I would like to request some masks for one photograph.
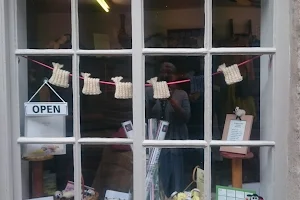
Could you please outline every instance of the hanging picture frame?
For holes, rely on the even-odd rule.
[[[31,98],[30,98],[28,102],[24,103],[25,113],[25,129],[24,133],[25,137],[43,137],[47,138],[52,137],[66,137],[66,117],[68,114],[68,105],[50,85],[46,79],[44,82]],[[66,154],[66,144],[26,144],[24,146],[23,157],[26,157],[38,154],[39,155],[61,155]],[[46,86],[62,101],[60,102],[32,102],[33,98],[41,91],[40,90]]]

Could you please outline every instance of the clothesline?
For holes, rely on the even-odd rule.
[[[22,56],[22,57],[27,59],[33,62],[42,66],[51,70],[53,70],[53,67],[47,65],[43,63],[36,60],[30,58],[26,56]],[[261,54],[250,59],[236,65],[239,67],[243,66],[248,63],[251,62],[256,59],[260,57],[261,57]],[[190,79],[186,79],[184,80],[169,82],[166,84],[170,85],[183,83],[190,82]],[[102,80],[98,81],[102,84],[113,85],[115,85],[115,83],[106,81],[100,81]],[[212,76],[223,73],[221,72],[223,71],[217,71],[219,72],[212,73]],[[145,86],[151,86],[151,84],[145,84]],[[84,79],[81,75],[79,78],[83,80]],[[72,77],[73,76],[70,72],[70,76]]]

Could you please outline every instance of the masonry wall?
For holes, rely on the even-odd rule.
[[[288,170],[287,200],[300,200],[300,0],[291,0],[291,41],[291,47],[290,51],[291,59],[290,68],[291,72],[290,85],[290,128],[288,140],[288,158],[289,172]]]

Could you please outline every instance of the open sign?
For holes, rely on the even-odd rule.
[[[29,102],[24,104],[25,108],[25,115],[28,116],[44,116],[63,115],[68,115],[68,110],[67,103],[63,102]]]

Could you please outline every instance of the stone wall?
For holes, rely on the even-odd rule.
[[[291,35],[291,45],[290,50],[291,60],[290,71],[291,69],[290,90],[290,129],[288,139],[288,164],[289,168],[288,175],[287,200],[300,200],[300,0],[291,0]]]

